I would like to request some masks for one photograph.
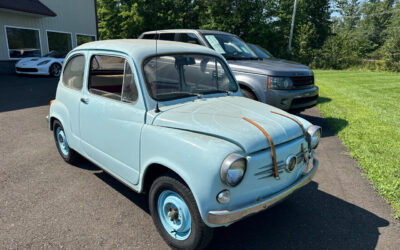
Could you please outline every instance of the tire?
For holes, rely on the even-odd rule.
[[[255,94],[252,92],[246,89],[242,88],[241,90],[244,97],[254,100],[258,101],[256,100],[258,100]]]
[[[49,71],[50,75],[53,77],[59,77],[61,73],[61,65],[57,63],[54,63],[50,66]]]
[[[59,121],[55,120],[53,124],[53,132],[56,145],[57,149],[61,156],[66,162],[71,164],[76,162],[80,159],[80,155],[75,151],[71,148],[69,147],[63,127]]]
[[[149,206],[153,221],[158,231],[168,245],[175,249],[204,249],[208,244],[212,238],[213,233],[213,229],[205,225],[199,213],[196,202],[190,189],[177,178],[173,176],[161,176],[154,181],[149,192]],[[171,216],[175,217],[175,221],[171,221]]]

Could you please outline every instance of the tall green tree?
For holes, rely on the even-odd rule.
[[[381,52],[386,68],[386,69],[394,71],[400,72],[400,2],[397,2],[393,10],[393,15],[390,23],[385,31],[386,39],[384,44],[382,47]]]

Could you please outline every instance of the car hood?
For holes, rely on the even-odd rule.
[[[198,99],[194,101],[160,108],[162,111],[153,119],[153,125],[185,130],[213,136],[227,140],[241,147],[245,152],[250,153],[271,147],[261,131],[256,127],[242,118],[246,117],[254,121],[264,128],[268,133],[276,145],[292,140],[302,135],[302,130],[297,124],[288,118],[269,112],[273,110],[287,114],[287,113],[271,106],[242,97],[234,96],[229,96],[225,97]],[[307,128],[311,124],[296,116]]]
[[[26,57],[28,58],[24,58],[18,61],[17,65],[22,65],[20,66],[27,65],[36,65],[46,60],[51,60],[54,58],[46,57]]]
[[[313,74],[309,67],[298,63],[284,60],[280,59],[264,59],[262,60],[229,60],[228,62],[232,70],[235,71],[249,73],[278,76],[308,76]]]

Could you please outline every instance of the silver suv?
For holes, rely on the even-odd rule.
[[[177,29],[173,30],[162,30],[145,32],[139,36],[139,39],[154,39],[174,41],[203,45],[215,50],[226,58],[236,78],[240,85],[243,95],[249,98],[263,102],[277,107],[284,110],[300,111],[313,106],[317,103],[318,95],[318,87],[314,85],[314,76],[312,71],[307,66],[284,60],[272,58],[263,58],[259,56],[243,41],[238,37],[232,34],[224,32],[208,30],[182,29]]]

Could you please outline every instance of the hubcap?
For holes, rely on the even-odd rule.
[[[58,144],[58,145],[61,151],[64,155],[68,155],[69,149],[67,141],[63,130],[59,127],[58,127],[56,131],[56,136]]]
[[[191,232],[191,217],[190,212],[186,204],[182,198],[178,194],[174,192],[169,190],[164,190],[160,195],[158,199],[158,214],[165,230],[174,238],[178,240],[184,240],[188,238]]]

